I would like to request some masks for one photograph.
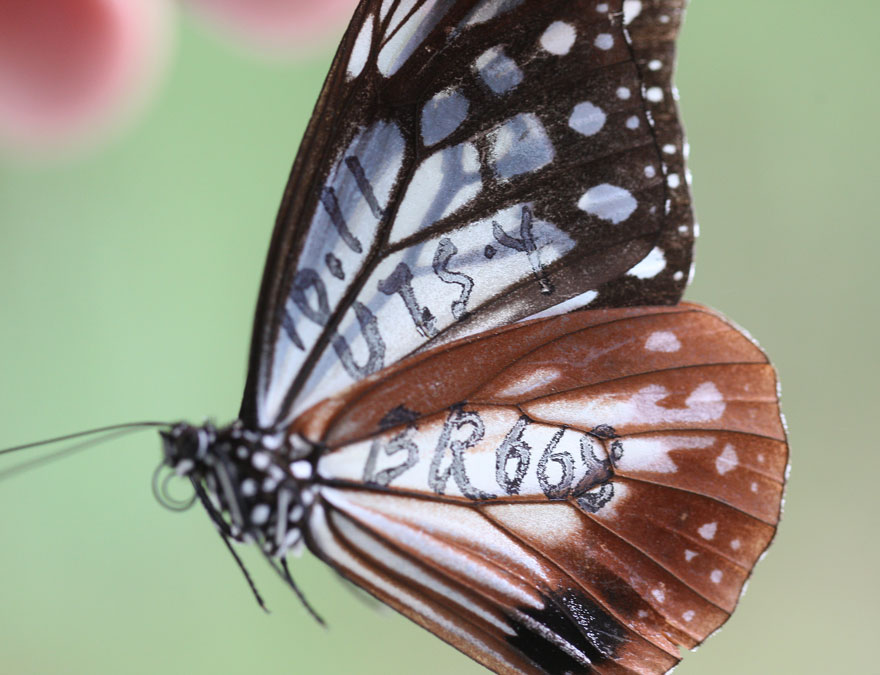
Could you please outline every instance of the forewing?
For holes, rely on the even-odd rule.
[[[671,85],[675,38],[681,19],[683,1],[658,0],[636,3],[559,0],[376,0],[360,4],[332,67],[290,178],[276,225],[256,315],[249,381],[242,408],[242,420],[265,428],[283,424],[313,404],[416,351],[531,316],[577,308],[674,303],[681,297],[690,264],[693,226],[684,172],[683,143]]]
[[[775,374],[759,347],[720,316],[697,305],[581,311],[497,329],[418,354],[361,382],[343,395],[319,405],[297,421],[294,429],[327,447],[317,465],[317,501],[309,522],[309,545],[315,553],[385,601],[480,662],[500,672],[665,672],[678,661],[678,646],[694,647],[720,626],[732,612],[755,563],[771,541],[778,523],[788,449],[779,411]]]

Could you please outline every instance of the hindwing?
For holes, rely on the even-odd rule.
[[[684,144],[671,83],[675,38],[682,16],[683,0],[634,2],[577,0],[363,0],[337,54],[291,174],[272,241],[256,315],[249,380],[241,410],[242,421],[264,428],[280,427],[313,404],[419,350],[528,317],[578,308],[673,303],[680,299],[690,267],[693,225],[684,166]]]
[[[292,429],[327,448],[317,463],[316,496],[306,536],[310,550],[372,593],[496,672],[666,673],[679,659],[678,646],[694,648],[730,616],[755,563],[771,541],[778,523],[788,450],[778,406],[775,372],[758,346],[717,314],[695,305],[580,311],[493,330],[414,355],[313,408]]]

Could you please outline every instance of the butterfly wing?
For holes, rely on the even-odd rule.
[[[335,59],[291,175],[276,224],[258,304],[247,385],[240,419],[262,429],[284,425],[310,406],[413,352],[527,317],[577,308],[672,303],[681,298],[690,265],[694,226],[684,172],[683,141],[671,85],[675,38],[684,0],[635,2],[578,0],[365,0],[358,8]]]
[[[416,355],[316,407],[298,421],[298,430],[329,448],[320,460],[307,541],[313,552],[383,600],[496,672],[552,673],[569,672],[665,672],[679,660],[678,646],[695,647],[728,618],[756,561],[770,543],[778,522],[787,456],[786,438],[779,413],[775,373],[760,349],[722,317],[697,305],[575,312],[495,330]]]

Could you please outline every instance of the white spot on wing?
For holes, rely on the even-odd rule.
[[[636,200],[629,191],[623,188],[605,183],[591,188],[579,199],[578,206],[582,210],[614,224],[618,224],[627,220],[637,208],[638,204]]]
[[[710,573],[710,578],[713,583],[718,584],[722,581],[723,575],[723,571],[716,569]]]
[[[636,423],[642,425],[684,424],[705,423],[720,419],[727,405],[720,392],[712,382],[704,382],[695,388],[685,402],[685,408],[670,408],[657,405],[671,394],[666,387],[658,384],[647,385],[628,397],[616,392],[594,395],[587,398],[579,397],[572,400],[561,400],[552,398],[545,402],[537,401],[528,405],[528,409],[544,419],[565,419],[568,423],[595,426],[601,424],[607,424],[615,427]]]
[[[599,49],[607,51],[614,47],[614,39],[610,34],[606,33],[601,33],[595,38],[594,42],[594,46]]]
[[[644,347],[649,351],[669,353],[678,352],[681,348],[681,344],[677,337],[674,333],[667,331],[658,331],[651,334],[647,339]]]
[[[564,55],[568,53],[576,40],[577,35],[574,27],[570,24],[560,21],[554,21],[545,31],[540,39],[540,44],[543,49],[548,52],[555,55]]]
[[[569,299],[540,312],[525,318],[522,321],[560,315],[571,311],[585,307],[598,297],[598,292],[594,290],[590,290]]]
[[[575,106],[569,120],[569,126],[576,131],[586,136],[591,136],[597,133],[604,127],[607,117],[603,110],[589,102],[582,102]]]
[[[671,436],[661,435],[657,436],[636,436],[627,438],[622,441],[621,457],[615,462],[616,467],[623,472],[648,471],[658,473],[675,473],[678,467],[669,455],[670,452],[683,450],[702,449],[709,447],[714,443],[714,438],[710,436],[703,437]]]
[[[716,521],[702,525],[698,530],[698,532],[701,537],[709,541],[711,541],[716,536],[718,526]]]
[[[439,0],[427,0],[410,15],[414,2],[407,0],[399,4],[388,25],[388,32],[391,36],[379,52],[377,63],[380,73],[386,77],[392,77],[419,46],[448,11],[448,3],[444,3]]]
[[[687,549],[685,551],[685,558],[687,562],[690,562],[698,555],[697,552]]]
[[[356,78],[363,70],[368,60],[372,41],[372,36],[374,20],[371,14],[365,20],[352,48],[347,68],[347,74],[350,80]]]
[[[498,394],[503,397],[514,396],[519,396],[530,392],[538,388],[542,388],[558,379],[562,374],[557,368],[549,367],[538,367],[521,380],[512,384],[507,388]]]
[[[522,4],[523,0],[487,0],[478,4],[463,21],[461,26],[468,27],[486,22]]]
[[[682,618],[687,622],[691,622],[695,616],[695,612],[692,610],[687,610],[682,614]]]
[[[718,457],[715,463],[719,475],[724,475],[738,466],[738,457],[734,448],[731,444],[727,444],[722,452]]]
[[[638,17],[642,10],[642,2],[639,0],[624,0],[623,5],[624,24],[629,25],[634,19]]]
[[[627,275],[636,277],[642,279],[647,279],[655,277],[666,268],[667,263],[664,253],[659,247],[655,247],[638,263],[627,272]]]
[[[469,100],[456,89],[450,89],[437,94],[423,106],[421,121],[421,128],[423,143],[427,146],[433,145],[444,139],[456,130],[467,117],[469,106]]]
[[[496,46],[486,51],[478,57],[475,63],[475,68],[486,85],[496,94],[500,95],[518,86],[523,80],[523,73],[512,59],[505,55],[502,47]]]
[[[492,165],[497,176],[502,179],[509,179],[515,176],[536,171],[553,161],[555,152],[547,133],[539,118],[531,113],[518,115],[508,120],[488,135],[491,146],[490,152]]]
[[[663,90],[659,87],[649,87],[647,92],[645,94],[648,98],[651,103],[660,103],[663,99]]]

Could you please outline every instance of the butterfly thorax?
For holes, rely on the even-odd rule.
[[[164,464],[180,476],[187,477],[210,501],[206,506],[225,535],[238,541],[258,543],[268,555],[281,557],[301,547],[301,524],[314,497],[311,485],[316,448],[298,437],[292,438],[287,434],[248,430],[238,421],[226,427],[218,428],[209,423],[199,427],[184,423],[175,424],[169,432],[162,432],[164,457]]]

